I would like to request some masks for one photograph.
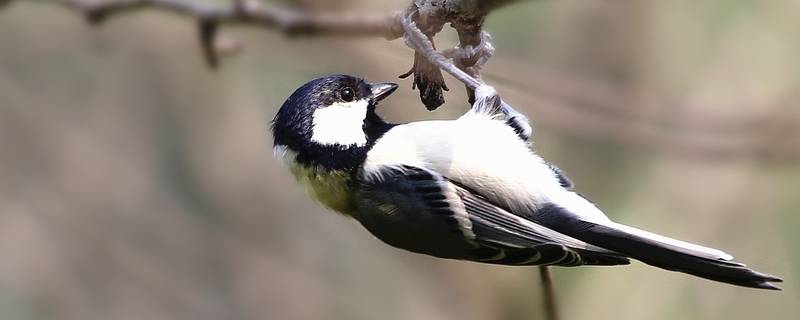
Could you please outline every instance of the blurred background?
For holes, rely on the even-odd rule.
[[[398,80],[402,88],[381,105],[380,113],[393,122],[455,118],[467,108],[463,87],[448,76],[448,103],[436,112],[426,112],[409,80],[395,79],[410,68],[413,54],[400,40],[327,38],[289,39],[271,30],[239,27],[222,30],[247,45],[242,54],[226,59],[215,73],[205,66],[196,38],[193,20],[148,10],[113,18],[99,27],[90,27],[78,13],[40,1],[16,1],[0,9],[0,319],[542,319],[540,284],[537,268],[507,267],[435,259],[394,249],[373,238],[361,226],[310,201],[272,156],[269,121],[287,96],[308,79],[331,73],[351,73],[376,81]],[[635,263],[619,268],[555,268],[554,277],[564,319],[797,319],[800,315],[800,216],[800,57],[800,1],[694,0],[656,1],[545,0],[518,3],[493,12],[486,23],[497,50],[483,77],[535,122],[536,151],[560,166],[584,193],[617,221],[670,236],[723,249],[754,268],[785,277],[784,292],[759,291],[716,283]],[[291,1],[310,10],[348,10],[379,13],[401,9],[408,0],[329,2]],[[437,38],[440,49],[454,45],[455,34],[447,27]]]

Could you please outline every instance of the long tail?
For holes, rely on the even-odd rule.
[[[783,282],[781,278],[771,275],[758,272],[748,268],[743,264],[731,260],[731,256],[721,251],[692,244],[658,235],[627,226],[610,222],[601,224],[582,220],[578,217],[555,205],[542,208],[545,219],[542,223],[555,230],[594,245],[620,253],[654,266],[665,269],[681,272],[716,281],[747,287],[776,290],[782,290],[771,282]]]

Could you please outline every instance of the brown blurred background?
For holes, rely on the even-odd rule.
[[[411,66],[412,54],[399,40],[323,38],[289,40],[270,30],[228,27],[223,31],[245,43],[247,49],[214,73],[205,68],[195,35],[194,22],[174,15],[149,11],[116,17],[95,29],[74,12],[42,2],[18,1],[0,10],[0,319],[542,319],[538,270],[434,259],[397,250],[376,240],[353,221],[327,211],[309,200],[273,158],[268,123],[285,98],[304,81],[329,73],[352,73],[376,81],[392,80]],[[790,0],[624,1],[549,0],[518,3],[492,13],[487,24],[498,52],[485,68],[485,79],[535,122],[536,150],[565,170],[577,187],[616,220],[662,234],[723,249],[757,269],[785,277],[784,292],[767,292],[720,284],[635,263],[628,267],[554,269],[564,319],[797,319],[800,315],[800,216],[800,40],[800,2]],[[466,109],[464,89],[451,78],[445,77],[452,90],[443,109],[426,113],[408,79],[381,107],[383,116],[394,121],[456,117]],[[329,9],[381,12],[402,8],[408,1],[353,1],[321,5]],[[454,44],[452,30],[436,38],[441,49]]]

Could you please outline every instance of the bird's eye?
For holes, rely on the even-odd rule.
[[[346,88],[341,89],[339,93],[340,98],[345,102],[352,102],[354,99],[354,92],[350,87],[346,87]]]

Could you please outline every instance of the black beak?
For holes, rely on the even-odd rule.
[[[374,101],[377,102],[382,100],[387,97],[397,89],[398,85],[394,83],[375,83],[370,85],[371,90]]]

